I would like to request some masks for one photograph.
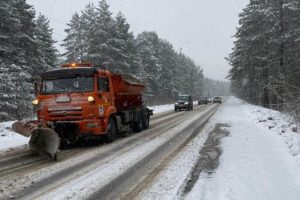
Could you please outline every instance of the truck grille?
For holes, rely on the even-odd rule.
[[[82,107],[80,106],[57,106],[53,107],[49,107],[48,109],[48,112],[65,111],[82,111]]]
[[[74,117],[74,116],[78,117],[82,116],[82,111],[83,111],[81,106],[57,106],[53,107],[49,107],[48,109],[48,113],[50,117]]]

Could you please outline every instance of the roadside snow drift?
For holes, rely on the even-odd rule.
[[[214,173],[201,173],[200,177],[191,192],[185,196],[186,199],[225,200],[245,200],[249,199],[262,200],[295,200],[300,198],[300,164],[299,160],[300,144],[300,135],[297,131],[296,127],[288,117],[278,112],[260,107],[248,104],[232,96],[219,110],[209,123],[209,126],[213,124],[227,124],[230,126],[225,128],[229,133],[229,136],[222,139],[221,145],[222,151],[219,166]]]
[[[11,149],[9,148],[14,148],[29,144],[28,143],[29,139],[29,138],[23,136],[12,131],[11,130],[11,125],[15,122],[13,121],[7,121],[9,122],[4,122],[0,123],[0,151],[5,151]]]

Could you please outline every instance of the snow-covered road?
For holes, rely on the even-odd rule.
[[[213,114],[217,107],[216,105],[199,106],[190,112],[170,112],[153,117],[149,129],[140,133],[125,138],[121,138],[113,143],[108,145],[102,145],[84,149],[76,148],[72,151],[70,156],[64,156],[68,153],[64,150],[58,156],[58,162],[51,162],[44,160],[31,162],[34,157],[30,154],[1,159],[0,163],[5,164],[5,168],[0,167],[0,199],[9,197],[29,199],[35,198],[42,199],[53,198],[65,199],[69,198],[74,199],[83,199],[87,198],[94,193],[99,194],[106,199],[100,191],[114,183],[118,180],[118,184],[111,189],[107,189],[108,195],[115,195],[117,198],[123,192],[127,193],[130,192],[130,188],[148,176],[147,170],[162,169],[160,165],[171,160],[172,156],[168,155],[176,155],[178,151],[188,143],[198,132],[194,131]],[[10,163],[18,164],[16,170],[8,168]],[[127,184],[127,178],[136,177]],[[21,164],[25,161],[30,161],[29,164]],[[157,159],[162,160],[163,163],[157,162]],[[119,187],[121,183],[124,183],[124,187]],[[122,191],[125,186],[127,190]],[[171,154],[175,150],[176,154]],[[98,200],[98,195],[94,197]]]
[[[150,188],[140,193],[139,199],[187,199],[192,200],[196,199],[201,200],[271,200],[296,200],[300,198],[300,166],[299,159],[300,135],[298,132],[294,132],[295,126],[288,116],[283,115],[278,112],[267,109],[257,106],[250,105],[234,97],[230,97],[219,109],[210,121],[196,138],[169,165],[158,177]],[[220,140],[210,142],[211,135],[214,140]]]
[[[300,199],[300,178],[299,155],[300,136],[298,132],[293,132],[293,126],[286,117],[277,112],[259,107],[246,104],[235,98],[230,98],[226,103],[212,119],[210,124],[222,123],[231,126],[225,129],[229,132],[229,136],[224,138],[221,145],[223,152],[220,158],[220,163],[215,173],[211,174],[207,173],[202,173],[198,181],[191,192],[187,195],[187,199],[198,199],[213,200],[217,199],[224,200],[242,200],[252,199],[259,200],[283,200],[293,200]],[[287,145],[287,140],[289,140],[289,145]]]
[[[62,152],[59,162],[50,162],[42,159],[42,165],[33,160],[33,167],[29,167],[6,176],[0,168],[0,199],[11,197],[15,198],[20,196],[42,199],[134,199],[167,199],[240,200],[248,199],[263,200],[285,199],[289,200],[300,199],[300,136],[296,126],[290,118],[278,112],[256,106],[250,105],[234,97],[231,97],[221,105],[213,116],[207,123],[202,123],[215,111],[216,105],[204,105],[196,107],[194,111],[172,112],[173,106],[169,104],[169,110],[164,106],[165,112],[156,114],[151,121],[151,126],[147,131],[118,140],[108,145],[102,145],[84,149],[76,149]],[[0,161],[0,163],[10,164],[10,159]],[[26,161],[26,157],[20,157]]]

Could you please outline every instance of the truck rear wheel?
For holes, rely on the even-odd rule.
[[[115,121],[111,118],[110,117],[108,126],[107,131],[107,135],[105,137],[105,141],[109,143],[113,142],[115,140],[116,136],[116,129],[117,131]]]
[[[141,112],[140,113],[139,111],[137,120],[134,124],[134,131],[136,132],[140,132],[143,128],[143,120],[144,122],[143,116]]]
[[[143,123],[143,127],[144,129],[148,129],[149,128],[150,118],[149,114],[146,114],[144,117]]]

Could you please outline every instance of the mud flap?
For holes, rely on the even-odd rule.
[[[50,156],[51,158],[55,160],[57,159],[57,155],[58,149],[60,145],[60,139],[58,135],[54,130],[47,128],[37,128],[31,132],[31,137],[29,143],[30,148],[40,153],[41,154]]]

